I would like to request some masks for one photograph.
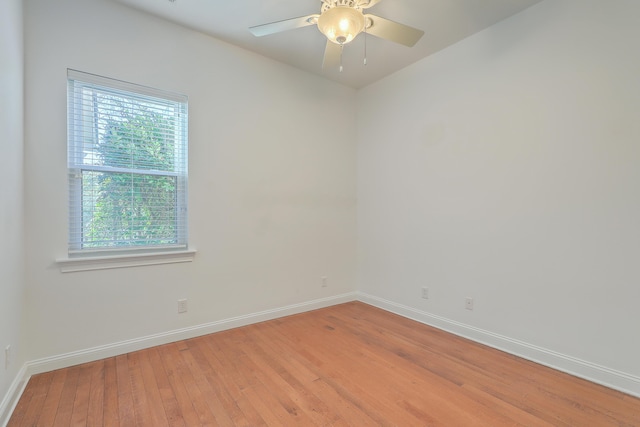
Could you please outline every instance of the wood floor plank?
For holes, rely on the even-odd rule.
[[[85,425],[130,426],[432,426],[498,427],[507,426],[547,427],[552,426],[640,426],[640,399],[565,374],[358,302],[353,302],[161,346],[57,371],[36,375],[30,379],[9,421],[8,427]]]
[[[248,421],[242,411],[239,407],[236,400],[232,394],[233,390],[225,387],[223,378],[224,374],[224,370],[219,368],[216,357],[208,357],[208,353],[202,340],[192,340],[188,342],[190,350],[189,355],[197,365],[204,380],[203,385],[208,391],[217,397],[216,412],[221,404],[222,412],[228,415],[229,420],[220,421],[225,423],[228,422],[232,425],[249,425]]]
[[[164,411],[166,415],[168,423],[170,427],[182,427],[186,426],[180,410],[180,408],[168,377],[162,362],[158,348],[153,348],[148,352],[149,360],[149,368],[155,377],[157,387]]]
[[[277,384],[280,389],[286,389],[295,403],[312,421],[316,425],[333,425],[341,419],[321,400],[308,387],[309,382],[319,378],[315,375],[311,375],[311,381],[304,378],[309,376],[304,368],[297,370],[290,353],[282,354],[282,348],[277,349],[270,346],[267,341],[256,340],[250,343],[244,343],[243,347],[246,353],[266,362],[270,376],[270,380]]]
[[[118,403],[118,388],[117,377],[116,358],[112,358],[104,359],[104,370],[103,415],[103,425],[106,427],[119,427],[120,425]]]
[[[88,414],[92,375],[92,363],[79,366],[80,371],[79,372],[72,410],[70,425],[79,427],[87,425]]]
[[[237,408],[233,405],[228,404],[229,401],[226,390],[220,388],[215,380],[209,381],[208,375],[211,374],[210,368],[206,363],[201,366],[195,358],[192,349],[193,345],[189,344],[189,351],[182,352],[186,365],[190,369],[193,379],[193,384],[198,389],[202,396],[205,396],[204,401],[215,418],[217,425],[224,426],[233,426],[232,418],[237,416]]]
[[[307,425],[312,426],[317,424],[312,421],[307,414],[299,405],[303,400],[303,397],[298,394],[278,373],[271,364],[269,359],[266,359],[252,352],[247,343],[243,343],[241,349],[247,355],[246,366],[257,380],[253,387],[262,400],[271,407],[274,414],[279,420],[282,425]]]
[[[329,319],[323,319],[319,326],[298,315],[298,319],[293,319],[287,330],[288,334],[298,340],[304,337],[304,341],[308,344],[322,361],[322,365],[327,377],[331,379],[334,384],[347,384],[349,389],[359,396],[363,396],[366,401],[371,402],[370,412],[377,412],[382,419],[381,413],[397,413],[397,423],[401,425],[419,425],[420,421],[408,413],[400,411],[392,395],[396,394],[395,377],[385,377],[385,381],[381,381],[377,371],[373,376],[370,370],[364,368],[366,365],[362,357],[361,347],[351,345],[338,330],[338,325]],[[332,334],[331,339],[327,341],[327,334]],[[310,328],[314,330],[314,334],[309,334]],[[330,347],[326,344],[330,342]]]
[[[20,409],[23,411],[21,418],[22,424],[26,426],[34,425],[40,414],[45,403],[49,387],[55,375],[54,373],[47,373],[32,379],[33,383],[30,379],[28,386],[33,385],[33,390],[27,394],[28,400],[24,408]]]
[[[440,420],[450,416],[447,422],[453,425],[469,425],[500,424],[505,422],[499,413],[488,410],[474,399],[468,398],[465,394],[460,392],[458,384],[439,377],[420,369],[419,365],[413,360],[407,360],[406,354],[412,351],[413,346],[403,346],[394,351],[389,351],[378,341],[369,341],[361,346],[359,357],[363,361],[362,365],[377,372],[383,378],[394,378],[388,392],[392,400],[399,402],[405,409],[413,402],[414,410],[409,413],[419,413],[418,408],[439,413]],[[421,396],[421,399],[406,400],[402,397],[406,394]],[[342,329],[345,325],[336,323],[336,328]],[[456,410],[453,406],[465,408]]]
[[[297,342],[295,347],[291,346],[288,338],[281,334],[280,330],[271,323],[256,325],[260,332],[258,336],[262,343],[270,346],[277,351],[287,350],[286,357],[288,363],[303,382],[322,402],[333,402],[332,409],[337,412],[341,419],[353,425],[360,423],[367,425],[381,425],[382,420],[378,419],[372,413],[367,413],[362,402],[351,393],[346,393],[343,387],[337,388],[335,383],[329,384],[324,377],[321,370],[314,362],[316,358],[309,359],[299,352],[301,343]]]
[[[62,369],[53,372],[54,375],[47,391],[47,395],[41,411],[39,415],[37,425],[53,425],[57,412],[60,399],[67,375],[68,370]]]
[[[159,398],[159,394],[157,388],[152,392],[150,392],[155,384],[153,378],[148,375],[148,370],[144,368],[148,366],[147,350],[143,350],[128,355],[129,372],[131,381],[134,409],[136,425],[140,426],[159,427],[164,427],[168,425],[162,404],[158,404]]]
[[[169,345],[168,349],[172,351],[169,353],[170,359],[176,370],[176,375],[181,381],[184,386],[188,400],[190,400],[201,425],[219,425],[217,420],[208,403],[209,397],[201,391],[187,363],[185,356],[189,351],[189,347],[184,347],[185,343],[182,342],[175,345]]]
[[[157,378],[161,378],[162,372],[155,372],[149,356],[154,352],[154,348],[138,352],[141,356],[140,363],[140,368],[144,384],[144,388],[150,411],[149,420],[154,427],[169,427],[169,422],[164,403],[158,383]]]
[[[129,371],[128,359],[128,355],[121,355],[116,357],[116,374],[118,389],[118,413],[120,424],[123,426],[131,426],[135,425],[135,416],[132,390]]]
[[[15,407],[11,416],[10,421],[13,425],[21,425],[27,410],[29,403],[39,386],[40,375],[36,375],[28,379],[22,394]]]
[[[58,404],[58,409],[54,421],[52,425],[56,426],[70,426],[77,389],[80,378],[79,378],[82,367],[81,365],[68,368],[67,374],[61,395]]]
[[[87,415],[86,420],[82,420],[84,425],[89,427],[98,426],[102,426],[104,422],[104,412],[105,404],[104,400],[105,384],[104,370],[105,364],[104,359],[91,364],[91,377],[89,394]]]
[[[233,342],[224,341],[213,349],[208,345],[212,342],[217,342],[222,340],[199,340],[199,346],[194,350],[198,352],[198,358],[206,360],[215,376],[209,374],[208,378],[209,382],[216,381],[227,391],[229,400],[235,404],[241,416],[237,413],[233,420],[236,425],[260,426],[265,424],[264,419],[243,393],[241,388],[244,383],[245,378],[239,374],[243,371],[240,364],[242,363],[242,355],[235,354],[230,357],[225,353],[224,349],[232,349],[236,348]]]
[[[178,370],[180,354],[177,343],[165,346],[159,347],[157,349],[170,386],[172,394],[175,399],[181,416],[187,426],[201,425],[201,419],[187,390],[184,382]]]
[[[271,406],[267,405],[257,392],[263,386],[254,373],[255,367],[244,352],[239,348],[238,344],[243,338],[231,338],[219,340],[209,339],[205,341],[207,353],[221,364],[216,368],[224,372],[225,383],[234,393],[242,396],[240,401],[242,410],[247,414],[247,419],[252,419],[255,425],[281,425]]]

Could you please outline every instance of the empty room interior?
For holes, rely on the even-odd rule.
[[[640,425],[640,2],[633,0],[453,0],[253,1],[149,0],[5,0],[0,3],[0,114],[2,186],[0,264],[0,425],[129,425]],[[74,202],[74,181],[93,185],[111,172],[102,164],[86,174],[71,166],[76,128],[98,136],[97,127],[72,125],[72,89],[86,84],[82,79],[165,95],[183,101],[185,125],[170,134],[185,137],[183,166],[172,207],[180,227],[175,242],[116,250],[87,244],[88,203],[100,204],[100,195]],[[363,31],[349,44],[332,45],[319,30],[324,14],[351,5],[365,16]],[[413,48],[384,39],[379,16],[419,29]],[[249,27],[317,12],[294,29],[255,38]],[[72,376],[79,391],[63,408]],[[44,392],[28,387],[49,382]],[[120,422],[107,419],[120,411]],[[151,382],[158,390],[144,394]]]

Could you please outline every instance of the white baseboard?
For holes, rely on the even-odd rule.
[[[5,426],[30,377],[36,374],[94,361],[164,344],[182,340],[274,319],[356,300],[356,291],[339,295],[305,302],[235,317],[209,323],[161,333],[101,346],[40,359],[28,362],[24,364],[0,405],[0,426]]]
[[[358,300],[382,309],[480,343],[543,365],[631,395],[640,398],[640,377],[625,373],[524,342],[455,321],[381,298],[360,292],[358,292]]]
[[[28,377],[26,374],[26,365],[23,365],[17,374],[4,397],[0,403],[0,426],[6,426],[13,411],[28,381]]]
[[[39,373],[76,365],[152,347],[221,331],[317,309],[356,300],[357,292],[351,292],[345,294],[314,300],[221,320],[213,322],[133,339],[41,359],[33,361],[27,363],[27,375],[33,375]]]

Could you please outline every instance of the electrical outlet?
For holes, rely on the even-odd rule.
[[[5,369],[6,371],[9,367],[11,360],[11,345],[7,345],[5,348]]]
[[[474,302],[472,298],[466,298],[465,301],[465,308],[468,310],[473,310],[474,304]]]
[[[423,299],[428,299],[429,297],[428,293],[428,289],[427,287],[423,287],[422,289],[422,293],[421,295]]]
[[[178,302],[178,312],[179,314],[188,312],[187,311],[187,299],[179,299]]]
[[[326,276],[322,276],[321,279],[322,287],[327,287],[328,285],[328,277]]]

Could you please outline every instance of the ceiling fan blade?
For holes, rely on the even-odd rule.
[[[284,20],[250,27],[249,30],[254,36],[259,37],[294,29],[316,24],[318,16],[320,15],[315,14]]]
[[[327,41],[323,62],[323,70],[329,69],[333,67],[338,69],[341,63],[342,46],[336,44],[328,40]]]
[[[377,16],[368,14],[364,16],[371,21],[371,26],[366,29],[366,32],[377,37],[385,39],[410,47],[414,46],[420,38],[424,35],[424,31]]]
[[[359,3],[359,7],[363,9],[366,9],[374,6],[382,0],[361,0]]]

